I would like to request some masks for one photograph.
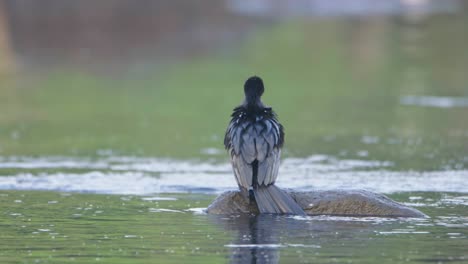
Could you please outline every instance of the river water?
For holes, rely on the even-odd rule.
[[[286,158],[282,165],[278,185],[302,190],[325,189],[365,189],[387,194],[397,201],[420,210],[430,217],[422,219],[316,216],[310,217],[276,216],[267,215],[255,216],[238,215],[220,216],[207,215],[203,211],[219,192],[235,189],[235,182],[228,163],[116,156],[96,158],[48,157],[19,157],[3,158],[1,170],[10,170],[10,176],[0,177],[0,202],[2,209],[2,237],[0,258],[3,263],[15,262],[19,259],[26,263],[32,262],[61,263],[66,262],[179,263],[188,261],[196,263],[218,262],[247,263],[369,263],[437,262],[464,263],[468,260],[467,250],[468,242],[468,187],[466,170],[447,170],[424,172],[392,170],[392,164],[387,161],[339,159],[323,155],[316,155],[305,158]]]

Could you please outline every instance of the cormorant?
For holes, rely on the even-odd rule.
[[[260,213],[285,214],[293,214],[306,215],[301,207],[286,193],[274,185],[277,177],[279,168],[281,151],[284,141],[284,135],[283,126],[278,122],[276,114],[271,107],[267,107],[262,103],[261,98],[264,91],[264,87],[262,79],[256,76],[252,76],[245,82],[244,87],[245,99],[242,104],[233,110],[232,117],[225,134],[224,143],[225,147],[230,154],[233,168],[236,180],[241,191],[245,196],[249,196],[251,202],[255,201],[258,207]]]

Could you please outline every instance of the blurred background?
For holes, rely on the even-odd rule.
[[[366,0],[346,1],[306,0],[142,1],[0,0],[0,156],[87,156],[120,155],[227,160],[222,141],[231,110],[243,100],[243,82],[252,75],[263,77],[266,87],[264,102],[274,107],[286,129],[285,156],[303,158],[317,153],[340,157],[391,161],[396,169],[462,169],[468,167],[468,2],[460,0]]]

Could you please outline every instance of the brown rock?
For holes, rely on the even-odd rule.
[[[291,196],[304,210],[309,215],[324,215],[347,216],[357,216],[361,217],[365,216],[382,217],[428,217],[416,209],[405,206],[392,200],[385,196],[362,190],[338,190],[301,192],[287,191]],[[248,200],[237,191],[228,191],[217,197],[207,209],[207,213],[212,214],[231,214],[248,213],[257,214],[258,212],[255,204],[250,204]]]

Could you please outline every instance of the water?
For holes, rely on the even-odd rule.
[[[115,195],[100,195],[63,192],[1,191],[0,202],[2,209],[2,234],[0,258],[2,263],[14,263],[18,260],[28,263],[98,262],[109,263],[149,263],[179,263],[188,261],[196,263],[216,262],[251,263],[265,263],[267,258],[273,263],[308,263],[352,262],[363,263],[398,263],[402,262],[417,263],[425,262],[466,263],[468,257],[466,249],[468,245],[468,196],[462,194],[452,193],[419,192],[410,194],[400,193],[390,196],[399,201],[414,205],[431,217],[426,219],[395,219],[373,218],[331,217],[324,216],[312,217],[260,216],[215,216],[203,214],[200,208],[206,207],[215,196],[204,194],[157,194],[149,196]]]
[[[188,160],[179,160],[164,158],[146,158],[126,156],[114,156],[97,158],[51,157],[12,157],[0,159],[0,170],[10,174],[0,177],[0,190],[37,190],[83,192],[92,193],[145,195],[156,193],[195,193],[218,194],[224,191],[235,189],[237,185],[233,176],[230,164],[212,161]],[[387,161],[343,159],[325,155],[314,155],[306,158],[287,158],[283,160],[277,182],[279,186],[305,191],[314,189],[363,189],[383,193],[427,191],[425,192],[465,192],[468,188],[468,170],[450,170],[416,171],[396,170],[394,164]]]
[[[446,5],[430,1],[392,1],[366,9],[366,0],[352,6],[327,4],[333,1],[314,1],[316,8],[311,8],[307,1],[288,7],[288,11],[277,18],[275,9],[261,3],[251,8],[248,2],[228,1],[235,23],[236,38],[218,39],[209,45],[212,52],[192,55],[178,54],[177,59],[131,64],[124,60],[113,70],[73,65],[24,69],[13,75],[0,75],[0,252],[0,263],[187,263],[278,263],[468,263],[468,74],[468,40],[466,2],[448,0]],[[418,219],[320,216],[308,217],[272,216],[211,216],[202,212],[219,193],[237,188],[221,142],[232,108],[242,100],[242,82],[253,73],[263,77],[266,85],[265,102],[274,107],[286,129],[286,142],[277,185],[307,191],[318,189],[364,189],[385,194],[397,201],[420,210],[430,218]],[[210,26],[188,22],[211,38],[210,32],[221,32],[223,23]],[[181,46],[154,51],[154,55],[192,48],[193,41],[182,42]],[[17,65],[29,58],[18,49]],[[47,49],[47,57],[53,56],[54,49]],[[65,60],[58,54],[51,61]],[[201,11],[199,16],[210,17]]]
[[[274,263],[314,263],[347,262],[372,263],[378,260],[385,263],[406,262],[444,262],[463,263],[468,261],[468,197],[466,193],[468,172],[463,170],[420,172],[394,170],[391,162],[371,160],[344,160],[324,155],[316,155],[305,158],[288,158],[283,161],[278,185],[303,190],[347,188],[366,189],[389,194],[391,198],[420,210],[430,217],[422,219],[317,216],[312,217],[274,216],[268,215],[255,217],[242,215],[220,216],[207,215],[203,211],[220,192],[235,189],[235,182],[228,163],[122,156],[109,156],[98,158],[54,157],[11,157],[2,159],[0,170],[11,174],[0,178],[0,205],[2,209],[2,233],[0,262],[7,263],[20,259],[24,262],[62,263],[68,261],[81,262],[134,263],[160,262],[169,263],[193,262]]]

